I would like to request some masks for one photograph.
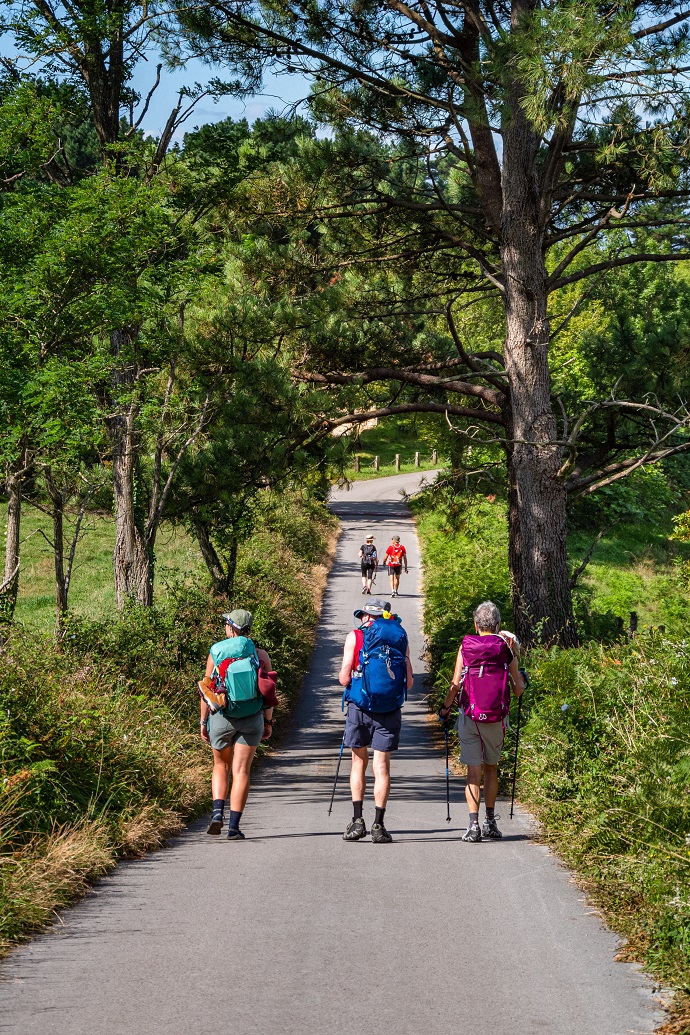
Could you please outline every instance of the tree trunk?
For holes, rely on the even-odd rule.
[[[20,555],[21,500],[27,464],[27,445],[23,443],[19,458],[9,468],[5,481],[5,488],[8,498],[6,536],[5,569],[0,598],[0,622],[11,622],[14,616],[18,591]]]
[[[56,637],[60,637],[63,631],[68,604],[68,588],[64,562],[64,511],[65,497],[60,488],[54,480],[50,469],[45,469],[44,474],[44,480],[49,498],[51,502],[51,512],[53,528],[53,545],[55,580],[56,614],[56,624],[55,631]]]
[[[113,411],[105,421],[106,431],[110,443],[113,469],[113,486],[116,528],[116,540],[113,559],[115,589],[118,609],[122,609],[127,599],[134,599],[147,607],[153,603],[154,544],[155,532],[152,541],[147,541],[142,504],[137,499],[137,482],[139,443],[137,430],[138,404],[133,394],[128,402],[111,403]],[[136,363],[132,354],[138,331],[134,329],[119,329],[111,332],[111,349],[115,362],[111,376],[115,396],[124,389],[133,387],[136,375]]]
[[[574,646],[578,641],[573,618],[566,544],[566,491],[557,476],[561,465],[561,448],[556,444],[557,428],[551,402],[548,356],[549,330],[547,315],[547,296],[536,160],[539,138],[521,113],[520,100],[516,95],[509,123],[504,131],[502,261],[505,287],[504,300],[506,316],[505,365],[509,381],[508,438],[511,442],[508,465],[510,529],[509,534],[509,555],[516,634],[526,644],[538,642]]]
[[[20,560],[20,533],[21,511],[21,499],[23,480],[23,474],[11,470],[6,479],[6,490],[8,498],[4,580],[11,578]]]
[[[117,607],[122,609],[127,599],[134,599],[147,607],[153,603],[153,557],[143,531],[140,513],[136,505],[136,463],[138,444],[135,428],[136,407],[132,404],[126,413],[117,413],[105,420],[112,452],[114,496],[116,527],[116,539],[113,561]]]
[[[230,553],[224,566],[210,538],[208,527],[207,523],[197,518],[193,518],[193,527],[202,555],[210,575],[214,594],[220,597],[229,597],[232,592],[236,568],[237,554],[237,542],[234,538],[231,542]]]

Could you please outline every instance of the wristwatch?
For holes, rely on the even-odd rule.
[[[273,720],[270,718],[264,717],[264,723],[266,724],[273,725]]]

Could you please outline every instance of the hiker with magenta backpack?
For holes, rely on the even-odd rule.
[[[271,736],[273,709],[277,702],[275,694],[277,675],[272,669],[271,660],[266,651],[257,647],[249,637],[253,620],[251,613],[242,608],[223,615],[226,637],[211,646],[204,678],[199,684],[201,737],[212,747],[214,764],[212,778],[213,814],[207,833],[219,835],[224,824],[224,811],[231,775],[230,811],[227,836],[229,840],[243,840],[245,836],[239,826],[250,788],[250,768],[259,743]]]
[[[370,747],[373,751],[375,819],[370,830],[373,843],[390,843],[393,839],[385,827],[384,818],[390,790],[390,753],[398,749],[401,729],[402,706],[414,682],[407,636],[398,618],[390,613],[390,603],[375,599],[354,612],[354,617],[361,622],[361,626],[347,635],[338,681],[344,688],[343,707],[348,706],[343,744],[352,750],[350,782],[353,804],[353,818],[342,835],[345,841],[357,841],[368,835],[362,814]]]
[[[469,825],[461,840],[478,843],[484,838],[495,840],[503,836],[496,823],[495,806],[498,789],[498,765],[505,736],[505,720],[509,713],[511,690],[518,698],[522,695],[525,685],[515,654],[501,634],[499,608],[493,603],[485,600],[473,613],[476,634],[465,636],[459,649],[452,681],[439,717],[447,725],[452,706],[459,695],[460,712],[456,726],[461,746],[460,761],[467,766],[466,799],[469,811]],[[479,808],[481,795],[482,767],[484,771],[485,823],[479,829]]]

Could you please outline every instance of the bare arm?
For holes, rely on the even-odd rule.
[[[204,700],[200,696],[200,726],[202,739],[208,742],[209,738],[208,730],[206,725],[210,714],[210,710]],[[211,679],[215,665],[212,657],[209,653],[207,660],[204,678]]]
[[[356,644],[356,636],[354,631],[351,631],[346,638],[345,642],[342,662],[338,678],[341,686],[348,687],[351,681],[354,653]]]
[[[257,648],[257,654],[262,668],[267,671],[273,671],[272,663],[270,657],[266,651],[261,648]]]
[[[414,682],[414,675],[413,671],[410,657],[409,652],[409,645],[406,654],[407,678],[407,690],[411,690]]]
[[[517,698],[523,694],[525,687],[524,679],[518,668],[518,661],[516,657],[514,657],[509,666],[509,673],[513,686],[513,692]]]
[[[456,697],[459,689],[463,666],[462,649],[459,648],[453,675],[449,689],[447,693],[446,698],[440,712],[449,712]]]
[[[261,667],[267,672],[273,671],[271,659],[267,652],[261,648],[257,648],[257,653]],[[265,720],[271,720],[273,715],[273,706],[264,709],[264,716]]]

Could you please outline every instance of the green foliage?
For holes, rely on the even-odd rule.
[[[589,646],[576,651],[531,652],[529,666],[532,679],[522,750],[519,784],[522,799],[540,818],[547,839],[584,879],[593,895],[611,914],[619,930],[629,938],[632,946],[662,978],[687,986],[690,982],[689,899],[690,857],[690,689],[688,646],[651,633],[632,643],[621,642],[611,647]]]
[[[400,472],[414,472],[414,453],[420,452],[420,470],[432,468],[431,455],[437,443],[436,430],[432,422],[420,414],[408,418],[394,417],[381,421],[377,427],[363,431],[356,437],[349,435],[343,438],[343,444],[348,449],[344,460],[347,477],[353,479],[390,475],[395,473],[394,463],[396,453],[401,457]],[[360,472],[355,472],[353,466],[353,456],[360,457]],[[371,466],[375,456],[379,456],[379,469],[376,473]]]
[[[499,606],[504,627],[510,629],[511,623],[510,601],[510,582],[507,563],[507,531],[505,506],[502,502],[481,497],[467,497],[460,501],[450,492],[446,499],[436,502],[432,510],[423,498],[413,504],[424,554],[425,631],[430,640],[432,671],[441,673],[446,680],[451,676],[460,640],[472,629],[472,613],[482,600],[491,599]]]

